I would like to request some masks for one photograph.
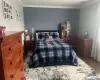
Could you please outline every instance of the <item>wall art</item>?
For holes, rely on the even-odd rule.
[[[6,2],[7,1],[2,0],[2,4],[3,10],[4,19],[9,19],[7,20],[13,19],[12,12],[12,6]]]
[[[17,9],[16,11],[16,15],[17,21],[21,21],[21,11],[20,13]]]

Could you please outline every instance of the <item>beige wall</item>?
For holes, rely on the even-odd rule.
[[[13,19],[11,20],[5,20],[3,14],[2,4],[2,0],[0,0],[0,26],[5,26],[6,27],[6,31],[20,31],[24,30],[24,21],[23,12],[23,8],[20,3],[17,2],[17,0],[5,0],[6,2],[12,6],[13,10]],[[22,20],[21,21],[17,21],[16,18],[16,10],[20,11],[21,13]]]

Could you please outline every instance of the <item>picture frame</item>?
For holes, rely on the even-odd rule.
[[[17,9],[16,11],[16,19],[17,21],[21,21],[21,14]]]
[[[10,20],[13,19],[12,10],[12,6],[9,4],[4,0],[1,1],[3,1],[2,4],[3,11],[4,19]]]

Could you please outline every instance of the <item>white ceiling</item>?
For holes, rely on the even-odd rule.
[[[19,0],[24,6],[25,7],[52,7],[56,8],[54,7],[65,8],[80,8],[80,6],[84,5],[84,4],[89,2],[92,1],[98,1],[96,0]]]

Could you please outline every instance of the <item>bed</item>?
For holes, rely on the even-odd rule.
[[[68,65],[73,65],[77,66],[78,65],[77,56],[75,52],[70,45],[69,45],[65,43],[59,38],[59,34],[58,31],[54,30],[50,31],[51,30],[47,31],[48,30],[44,31],[36,31],[36,42],[35,55],[32,55],[30,59],[29,66],[31,68],[41,66],[49,66],[60,65],[64,64],[63,65],[67,64]],[[53,38],[52,40],[48,40],[47,38],[48,34],[50,37],[50,34]],[[46,35],[43,35],[47,37],[39,36],[39,34],[44,34]]]

